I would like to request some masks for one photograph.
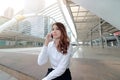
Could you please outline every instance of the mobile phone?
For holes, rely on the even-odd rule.
[[[51,32],[51,37],[53,40],[53,36]]]

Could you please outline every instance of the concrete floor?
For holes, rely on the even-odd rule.
[[[80,47],[73,56],[73,58],[71,60],[71,67],[70,67],[73,79],[74,80],[120,80],[120,52],[119,48],[107,48],[103,49],[96,47],[91,48],[89,47]],[[47,71],[47,68],[50,67],[49,63],[46,64],[42,66],[38,66],[37,63],[37,58],[39,53],[41,49],[42,48],[26,48],[22,49],[18,48],[16,49],[0,49],[0,64],[4,65],[13,70],[23,73],[25,75],[32,77],[36,80],[41,80],[43,78]],[[14,75],[12,76],[14,76],[17,78],[20,76],[16,76],[18,74]]]

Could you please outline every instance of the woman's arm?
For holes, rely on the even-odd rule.
[[[44,45],[42,49],[40,54],[38,56],[38,64],[41,65],[45,64],[48,60],[48,59],[47,46]]]
[[[51,40],[51,34],[49,32],[46,36],[45,42],[40,54],[39,53],[38,60],[38,64],[41,65],[45,64],[48,60],[48,55],[47,51],[48,49],[48,45]]]

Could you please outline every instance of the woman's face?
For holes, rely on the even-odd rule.
[[[54,39],[60,39],[61,33],[61,32],[57,26],[58,25],[53,25],[52,30],[52,32],[51,32],[53,36]]]

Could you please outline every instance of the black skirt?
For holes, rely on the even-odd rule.
[[[71,73],[69,69],[70,68],[66,69],[66,71],[60,76],[54,79],[51,80],[72,80]],[[48,67],[48,71],[46,75],[46,76],[53,70],[55,69],[49,68]]]

